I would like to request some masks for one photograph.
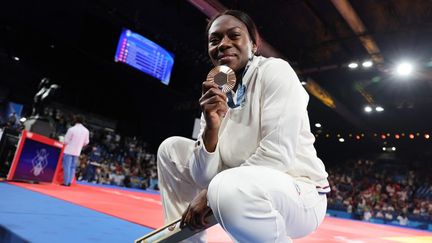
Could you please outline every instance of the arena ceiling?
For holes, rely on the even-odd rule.
[[[0,86],[6,99],[18,102],[30,107],[39,79],[47,76],[63,87],[57,102],[119,120],[121,127],[136,130],[158,142],[164,136],[178,134],[188,136],[192,132],[193,120],[199,113],[197,100],[200,95],[200,86],[211,66],[206,53],[206,40],[204,32],[209,16],[225,9],[238,9],[248,12],[256,22],[264,42],[260,52],[264,55],[278,56],[290,62],[309,91],[315,90],[316,97],[311,91],[309,110],[312,125],[318,122],[322,124],[321,135],[351,134],[421,133],[432,133],[432,94],[432,0],[327,0],[323,1],[303,0],[277,0],[271,1],[247,0],[191,0],[187,1],[153,0],[144,1],[83,0],[70,3],[55,1],[13,1],[3,2],[0,11]],[[114,62],[114,55],[121,28],[128,28],[145,36],[174,53],[175,63],[170,85],[166,87],[154,79],[129,67]],[[395,72],[396,65],[403,60],[412,62],[415,68],[410,76],[400,77]],[[366,105],[383,107],[385,111],[367,113],[363,110]],[[362,68],[361,63],[366,60],[374,61],[371,68]],[[350,69],[346,66],[354,60],[361,65],[356,69]],[[334,106],[325,105],[322,101],[330,99]]]

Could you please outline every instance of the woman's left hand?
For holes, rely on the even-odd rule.
[[[193,199],[184,213],[183,213],[180,225],[180,228],[188,227],[193,230],[197,229],[201,229],[205,227],[208,223],[206,217],[212,214],[212,210],[207,205],[207,189],[204,189]]]

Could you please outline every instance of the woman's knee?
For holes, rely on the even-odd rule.
[[[169,170],[173,167],[181,167],[183,171],[185,167],[188,168],[188,162],[191,156],[193,151],[194,142],[193,140],[178,136],[174,136],[166,139],[161,143],[158,149],[157,156],[157,164],[158,170]]]
[[[221,172],[213,178],[209,185],[207,195],[209,204],[218,219],[219,218],[226,219],[227,214],[232,219],[236,218],[235,214],[243,212],[242,208],[248,205],[244,204],[247,203],[247,199],[249,192],[248,186],[241,182],[248,178],[239,177],[239,174],[237,168],[226,170]]]
[[[165,157],[169,157],[171,155],[169,154],[172,149],[173,144],[174,144],[178,137],[170,137],[166,139],[159,145],[159,147],[157,153],[158,158],[161,156]]]

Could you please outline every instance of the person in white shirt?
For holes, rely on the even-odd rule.
[[[74,115],[74,125],[68,129],[64,139],[65,146],[62,163],[63,167],[64,175],[64,186],[70,186],[74,176],[77,164],[78,159],[81,153],[83,147],[89,143],[89,130],[82,125],[84,119],[82,115]]]
[[[207,29],[208,39],[208,53],[215,66],[228,65],[236,74],[236,84],[233,91],[224,94],[215,82],[205,81],[202,86],[202,95],[199,101],[202,110],[201,129],[197,141],[179,137],[171,137],[162,142],[159,148],[157,157],[159,180],[164,212],[165,222],[171,222],[182,215],[181,227],[202,228],[206,225],[206,217],[212,213],[223,228],[235,242],[291,242],[293,238],[304,237],[317,229],[324,219],[327,203],[326,195],[330,190],[324,165],[317,156],[313,144],[315,139],[311,131],[307,112],[308,96],[290,65],[282,59],[256,56],[259,38],[256,26],[247,14],[231,9],[218,15],[210,21]],[[190,238],[184,242],[205,242],[204,232]]]

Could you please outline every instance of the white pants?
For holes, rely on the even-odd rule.
[[[220,172],[210,183],[207,196],[209,204],[217,220],[234,241],[244,243],[291,242],[291,238],[299,238],[307,235],[315,230],[320,225],[324,218],[327,204],[326,196],[318,194],[314,185],[296,180],[289,175],[273,169],[259,166],[243,166]],[[179,218],[187,207],[189,203],[200,190],[191,177],[188,163],[194,147],[194,141],[186,138],[178,137],[170,137],[160,145],[157,158],[158,166],[159,183],[164,211],[165,222],[167,223]],[[205,242],[205,236],[203,233],[190,238],[186,242]]]

